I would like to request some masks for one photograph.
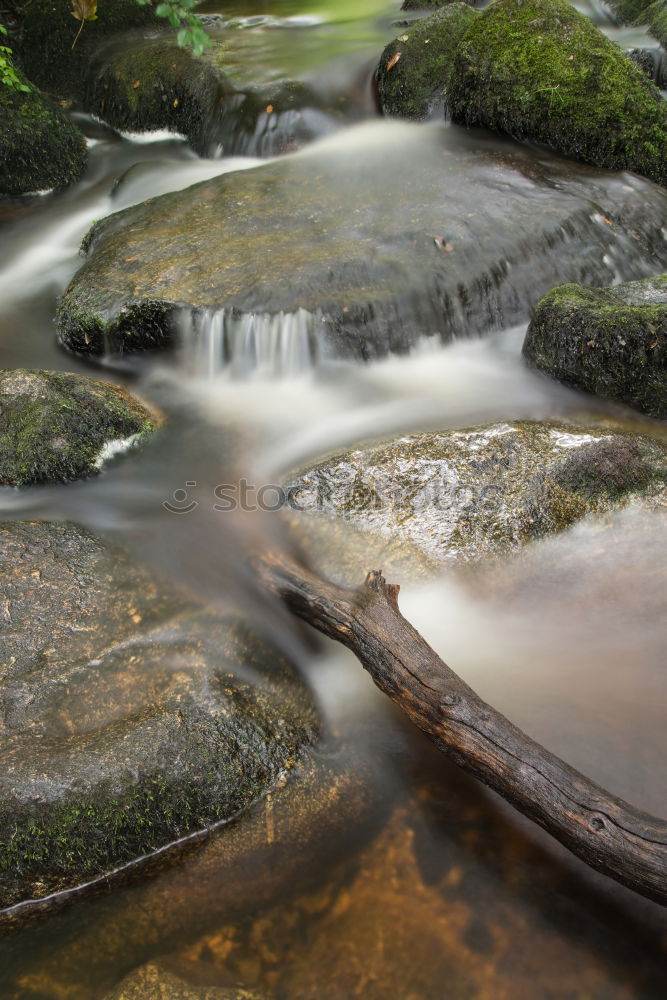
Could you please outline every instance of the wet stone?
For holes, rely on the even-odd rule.
[[[341,133],[293,156],[246,171],[225,174],[119,212],[96,224],[84,242],[89,257],[62,296],[58,319],[60,343],[74,352],[93,356],[160,349],[174,343],[180,320],[222,310],[252,338],[254,322],[278,317],[282,328],[299,316],[314,358],[325,355],[367,358],[407,349],[425,335],[445,339],[488,331],[526,320],[534,303],[557,284],[570,280],[601,284],[644,277],[667,259],[667,248],[661,230],[667,223],[667,194],[641,178],[576,165],[449,128],[380,121]],[[233,354],[233,344],[220,344],[220,351]]]
[[[238,813],[276,784],[318,735],[318,715],[312,699],[292,666],[238,614],[213,613],[189,603],[137,566],[125,552],[70,524],[4,522],[0,528],[0,627],[3,655],[0,670],[0,907],[74,887]]]
[[[560,531],[589,514],[597,514],[636,502],[651,507],[664,503],[667,496],[667,447],[666,443],[604,427],[548,422],[516,422],[456,431],[413,434],[382,444],[368,444],[333,456],[293,476],[287,483],[295,508],[333,516],[391,539],[393,544],[410,544],[435,563],[460,563],[506,553],[535,538]]]

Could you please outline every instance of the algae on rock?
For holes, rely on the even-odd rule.
[[[406,28],[402,35],[387,45],[382,54],[376,73],[379,99],[384,114],[419,120],[430,116],[443,109],[454,54],[458,43],[477,16],[475,11],[464,3],[456,2]]]
[[[523,353],[534,367],[572,386],[634,407],[654,417],[667,418],[667,274],[605,288],[591,288],[573,283],[555,288],[538,303],[524,340]]]
[[[497,0],[474,21],[457,49],[449,89],[449,107],[453,120],[469,126],[481,126],[501,131],[517,139],[540,142],[561,153],[585,162],[617,170],[632,170],[664,185],[667,181],[667,106],[657,89],[627,56],[583,15],[564,0]]]
[[[142,405],[119,387],[77,374],[16,369],[0,371],[0,485],[24,486],[49,482],[61,482],[85,477],[97,472],[105,460],[117,451],[135,445],[155,428],[155,417]]]

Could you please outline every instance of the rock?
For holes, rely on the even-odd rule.
[[[264,1000],[259,993],[239,988],[230,988],[211,986],[193,986],[166,968],[159,961],[148,963],[126,977],[104,1000]]]
[[[116,454],[140,443],[156,426],[156,417],[120,387],[72,373],[16,369],[0,371],[0,485],[24,486],[47,482],[60,482],[83,478],[99,471],[104,462]]]
[[[459,0],[403,0],[401,10],[411,11],[416,10],[422,11],[425,10],[433,10],[443,8],[455,3],[459,2]],[[474,7],[477,0],[470,0],[469,5]]]
[[[428,559],[441,563],[467,562],[485,556],[505,553],[532,539],[561,530],[590,513],[598,513],[639,500],[649,507],[667,499],[667,446],[651,439],[604,428],[555,423],[515,422],[457,431],[408,435],[384,444],[369,445],[334,456],[292,477],[287,483],[294,504],[306,511],[320,511],[417,547]]]
[[[3,655],[0,671],[0,907],[80,885],[236,814],[273,787],[317,736],[318,720],[312,698],[288,662],[266,641],[259,639],[238,615],[211,612],[189,603],[134,564],[129,555],[71,524],[7,522],[0,528],[0,621]]]
[[[476,11],[464,3],[453,3],[429,17],[419,20],[385,48],[376,72],[376,79],[381,107],[384,114],[418,120],[433,116],[444,109],[446,92],[454,54],[457,45],[476,16]]]
[[[270,324],[298,327],[307,353],[366,358],[406,349],[426,334],[446,339],[483,332],[527,320],[533,304],[559,281],[585,280],[607,284],[617,275],[625,280],[643,277],[667,261],[667,248],[661,230],[667,223],[667,194],[639,178],[599,171],[527,152],[513,144],[488,146],[482,138],[450,129],[384,121],[346,131],[296,155],[251,170],[229,173],[115,213],[95,226],[84,241],[89,257],[67,288],[58,309],[59,342],[69,350],[91,356],[155,349],[174,341],[178,322],[189,321],[184,337],[204,339],[209,311],[220,310],[227,354],[233,354],[233,338],[262,341]]]
[[[465,125],[488,127],[519,139],[542,143],[565,155],[589,163],[615,169],[632,170],[664,185],[667,181],[667,107],[658,90],[620,49],[565,0],[498,0],[478,16],[457,49],[449,86],[449,109],[453,119]]]
[[[15,196],[64,187],[80,179],[87,162],[87,147],[83,136],[63,111],[31,85],[23,74],[16,71],[21,86],[31,88],[26,91],[0,84],[0,196]]]
[[[622,402],[654,417],[667,418],[667,274],[602,289],[572,284],[555,288],[539,302],[524,341],[523,354],[534,367],[568,384],[610,400]]]

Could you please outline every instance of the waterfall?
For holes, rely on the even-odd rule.
[[[181,354],[184,366],[195,375],[213,376],[225,371],[237,377],[258,374],[269,376],[294,376],[310,370],[314,365],[320,352],[322,317],[301,308],[294,312],[262,313],[241,313],[234,309],[222,309],[184,310],[179,316],[177,322]]]

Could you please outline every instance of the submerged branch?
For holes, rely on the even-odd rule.
[[[443,662],[400,613],[397,601],[399,586],[387,584],[380,572],[370,572],[363,586],[353,591],[330,584],[296,564],[267,559],[261,565],[262,580],[294,613],[326,635],[344,644],[355,654],[376,683],[444,753],[542,827],[588,865],[642,895],[667,905],[667,822],[646,814],[611,794],[538,744],[485,702]]]

